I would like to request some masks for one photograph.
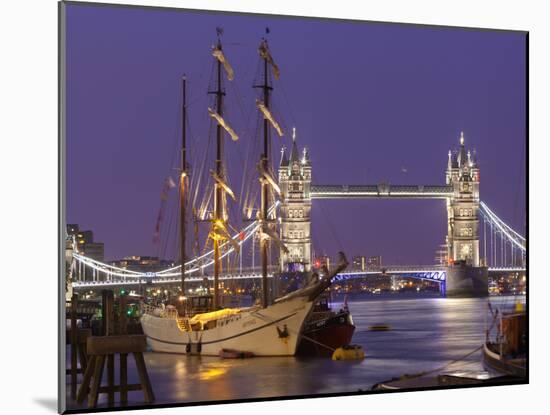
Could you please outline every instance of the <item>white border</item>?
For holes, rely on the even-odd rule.
[[[0,38],[2,42],[2,59],[0,65],[0,172],[2,180],[0,220],[3,288],[2,348],[3,398],[0,404],[4,412],[53,413],[56,407],[57,345],[56,315],[57,303],[57,8],[55,0],[2,1],[0,16]],[[514,29],[530,31],[530,228],[531,384],[527,386],[504,387],[338,398],[167,409],[162,414],[255,414],[259,412],[278,413],[394,413],[398,411],[427,414],[502,413],[535,413],[547,393],[548,359],[544,357],[548,344],[548,282],[550,275],[545,275],[544,235],[549,232],[545,206],[547,188],[545,168],[549,153],[548,103],[549,37],[548,13],[542,1],[466,0],[438,1],[421,0],[363,1],[342,0],[329,2],[284,0],[226,0],[222,3],[213,0],[149,1],[130,1],[137,4],[295,15]]]

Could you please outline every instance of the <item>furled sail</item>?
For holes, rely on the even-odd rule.
[[[264,118],[268,120],[276,131],[281,138],[283,136],[283,132],[280,126],[274,118],[272,114],[263,101],[257,99],[256,102],[257,106],[264,116]]]
[[[259,49],[259,53],[262,58],[266,59],[268,63],[272,66],[274,75],[277,80],[278,80],[280,76],[280,72],[278,67],[275,63],[269,51],[266,41],[265,40],[261,42]]]
[[[263,179],[267,181],[272,187],[276,193],[280,196],[281,192],[280,188],[278,184],[271,174],[266,170],[265,169],[262,163],[258,163],[258,168]]]
[[[224,54],[222,50],[217,46],[214,46],[212,51],[212,55],[222,64],[226,72],[228,80],[232,81],[234,78],[234,71]]]
[[[215,171],[211,170],[210,172],[212,176],[218,185],[234,200],[236,200],[236,198],[233,191],[232,190],[222,178],[218,176],[218,175]]]
[[[226,240],[231,244],[236,252],[240,252],[240,246],[236,239],[231,236],[228,230],[224,221],[222,220],[213,220],[214,223],[212,229],[209,234],[209,238],[213,240],[223,241]]]
[[[277,233],[266,224],[262,227],[261,231],[262,233],[262,237],[267,237],[274,241],[277,246],[283,251],[288,254],[288,249],[284,243],[282,242]]]
[[[212,108],[208,108],[209,115],[216,120],[221,127],[225,129],[228,134],[230,135],[233,140],[233,141],[237,141],[239,137],[238,136],[235,132],[219,114],[211,109]]]

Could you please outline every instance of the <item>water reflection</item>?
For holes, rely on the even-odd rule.
[[[365,361],[333,361],[329,359],[289,357],[274,358],[226,359],[156,353],[146,353],[146,362],[158,403],[207,401],[356,391],[369,389],[373,384],[393,377],[436,369],[480,346],[484,340],[486,299],[402,298],[398,297],[384,298],[378,296],[366,298],[350,298],[348,302],[357,328],[352,342],[363,346],[366,356]],[[478,351],[462,362],[449,366],[446,370],[482,370],[481,355]],[[493,305],[511,309],[516,301],[513,297],[491,298]],[[369,326],[385,323],[391,327],[391,331],[369,331]],[[130,382],[138,382],[133,359],[129,360]],[[142,402],[142,392],[132,392],[128,398],[137,405]],[[99,405],[105,407],[105,397],[101,397]]]

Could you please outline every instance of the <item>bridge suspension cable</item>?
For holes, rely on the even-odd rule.
[[[483,219],[483,255],[485,259],[485,263],[489,266],[500,268],[507,267],[516,267],[519,265],[524,266],[526,250],[526,238],[514,230],[503,221],[482,201],[480,201],[480,215]]]
[[[511,244],[512,243],[524,253],[526,249],[526,239],[521,235],[510,227],[499,218],[483,201],[480,201],[480,212],[484,218],[492,225],[496,227],[508,240]]]
[[[486,257],[491,266],[503,267],[517,265],[516,260],[518,251],[523,255],[526,251],[526,239],[500,219],[484,202],[480,200],[480,215],[484,218],[483,243]],[[113,277],[133,279],[148,278],[152,276],[160,278],[178,276],[181,265],[172,267],[152,273],[135,271],[119,267],[96,260],[77,252],[73,252],[73,259],[83,266],[91,268],[94,272],[105,274],[108,279]],[[213,264],[213,249],[192,259],[185,263],[189,273],[195,272],[207,268]],[[231,237],[240,247],[257,233],[259,226],[258,221],[254,221]],[[222,246],[228,248],[222,255],[222,259],[235,252],[235,248],[228,241]],[[279,204],[278,200],[270,209],[270,214]],[[510,256],[506,253],[508,244],[510,244]],[[500,247],[498,247],[497,235],[501,240]],[[490,231],[487,235],[487,224]],[[489,247],[489,255],[486,254]],[[77,274],[76,270],[71,274]],[[497,260],[500,255],[500,261]]]
[[[150,273],[130,270],[105,263],[85,256],[74,251],[73,256],[75,260],[96,271],[101,272],[109,276],[128,278],[145,278],[150,276]],[[194,258],[184,264],[190,268],[186,271],[190,273],[209,267],[214,263],[213,256],[213,249],[202,255]],[[248,225],[241,231],[232,236],[232,240],[241,246],[258,231],[260,225],[257,220]],[[173,277],[178,275],[182,264],[153,273],[159,277]],[[221,256],[222,259],[234,252],[235,248],[231,245],[231,241],[225,241],[220,248],[229,247]],[[270,209],[269,213],[276,209],[279,204],[278,200]],[[204,262],[202,265],[196,265],[199,261]]]

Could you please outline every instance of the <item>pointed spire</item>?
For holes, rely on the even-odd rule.
[[[310,163],[308,147],[304,147],[303,151],[302,164],[306,165]]]
[[[288,166],[288,159],[286,155],[286,147],[282,145],[281,152],[280,166]]]
[[[467,156],[466,151],[464,145],[464,133],[465,132],[461,131],[460,138],[460,148],[458,154],[458,163],[459,167],[463,167],[467,162]]]
[[[300,156],[299,158],[299,153],[296,142],[296,129],[294,126],[292,136],[293,142],[290,157],[290,163],[297,162],[299,162]]]
[[[448,152],[448,169],[451,169],[452,167],[452,154],[450,149]]]

